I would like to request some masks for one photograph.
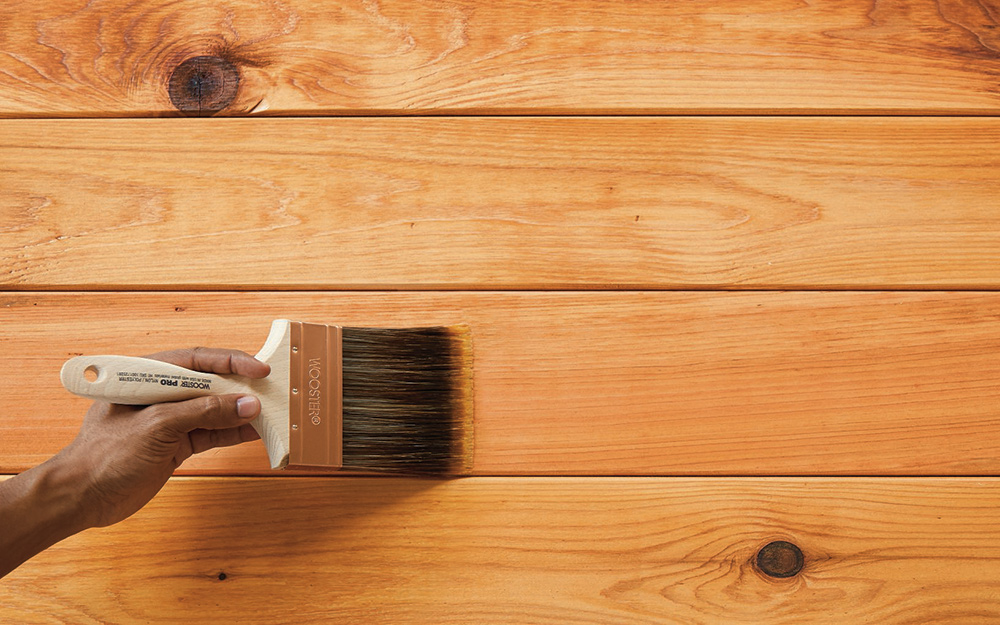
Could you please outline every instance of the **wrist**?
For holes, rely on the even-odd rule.
[[[48,461],[0,483],[0,518],[4,527],[0,543],[0,577],[44,549],[90,526],[82,512],[83,486],[71,464],[57,456]]]
[[[33,470],[39,470],[34,485],[35,495],[39,504],[47,507],[49,511],[45,522],[54,535],[60,535],[59,540],[93,526],[86,511],[85,499],[87,480],[86,472],[76,463],[69,459],[64,450]]]

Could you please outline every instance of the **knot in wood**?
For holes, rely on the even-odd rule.
[[[212,115],[228,107],[236,96],[240,79],[239,71],[235,65],[225,59],[214,56],[198,56],[186,60],[176,67],[169,81],[168,90],[171,101],[177,109],[190,116],[207,116]]]
[[[801,571],[804,565],[804,555],[798,546],[786,541],[775,541],[766,545],[759,550],[756,557],[757,568],[766,575],[777,578],[786,578],[793,577]]]

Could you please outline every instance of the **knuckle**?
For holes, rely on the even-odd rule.
[[[163,436],[169,434],[172,429],[169,408],[159,404],[155,404],[149,406],[142,411],[145,421],[144,425],[147,432],[151,435],[155,437]]]
[[[226,406],[225,403],[221,397],[213,395],[209,395],[202,398],[201,397],[202,409],[204,413],[212,415],[222,415],[225,411]]]
[[[221,433],[219,430],[208,430],[208,441],[210,448],[214,448],[219,446]]]
[[[165,421],[166,411],[164,407],[160,404],[153,404],[146,407],[142,412],[145,417],[149,425],[155,425]]]

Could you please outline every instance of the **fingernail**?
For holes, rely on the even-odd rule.
[[[259,411],[260,405],[258,399],[252,396],[243,396],[238,399],[236,403],[238,416],[244,419],[248,419],[254,417]]]

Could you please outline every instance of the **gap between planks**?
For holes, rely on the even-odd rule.
[[[181,295],[192,293],[261,293],[308,294],[405,292],[424,293],[488,293],[605,292],[628,293],[659,292],[746,292],[767,293],[790,292],[948,292],[989,293],[1000,293],[1000,287],[987,285],[977,286],[952,286],[945,288],[930,286],[896,285],[848,285],[798,286],[765,285],[743,286],[738,285],[708,286],[606,285],[581,286],[576,284],[556,285],[540,288],[528,288],[516,285],[506,286],[485,286],[477,288],[473,285],[373,285],[369,286],[347,285],[311,286],[310,285],[253,285],[241,288],[224,285],[188,285],[176,287],[152,285],[138,285],[124,288],[120,285],[70,285],[18,286],[0,285],[0,293],[20,294],[33,292],[69,294],[104,293],[129,293],[144,294],[165,293]]]

